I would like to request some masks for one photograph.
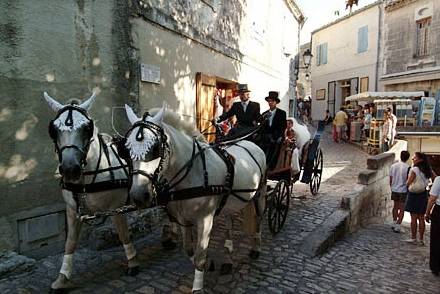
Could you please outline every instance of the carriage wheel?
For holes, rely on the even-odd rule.
[[[319,148],[316,153],[314,160],[312,175],[312,177],[309,186],[310,184],[310,190],[313,195],[315,195],[318,193],[321,182],[323,167],[323,157],[322,150]]]
[[[289,208],[290,198],[290,186],[288,181],[284,180],[280,180],[276,185],[268,202],[268,218],[269,228],[272,234],[276,234],[280,231],[284,224],[287,217],[287,213]]]

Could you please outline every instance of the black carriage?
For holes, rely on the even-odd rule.
[[[290,202],[293,192],[293,184],[298,180],[304,183],[309,184],[311,193],[314,195],[318,194],[321,182],[323,167],[323,154],[320,145],[320,139],[325,126],[324,122],[320,121],[316,132],[313,138],[303,146],[302,152],[299,163],[301,172],[295,175],[292,174],[291,163],[291,154],[284,157],[289,159],[280,167],[269,171],[267,183],[268,194],[266,204],[266,208],[269,227],[272,234],[277,234],[283,226],[286,220]],[[292,152],[290,149],[284,152]]]

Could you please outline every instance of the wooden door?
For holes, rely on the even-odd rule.
[[[206,134],[205,136],[210,143],[215,139],[215,129],[212,125],[210,128],[212,118],[214,118],[217,105],[216,104],[216,78],[211,76],[206,75],[201,73],[196,73],[196,119],[197,127],[202,133],[202,131]]]

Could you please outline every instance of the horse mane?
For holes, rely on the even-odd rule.
[[[164,123],[178,130],[182,131],[189,136],[194,137],[201,141],[207,141],[197,128],[195,124],[192,120],[184,119],[183,120],[182,116],[168,109],[165,109],[163,120]],[[153,116],[159,112],[162,108],[153,108],[148,111],[151,116]]]

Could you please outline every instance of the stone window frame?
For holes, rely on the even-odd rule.
[[[416,21],[416,33],[415,52],[414,56],[417,57],[424,57],[428,55],[429,53],[429,43],[430,29],[432,21],[432,17],[425,17],[427,18],[420,19]]]

